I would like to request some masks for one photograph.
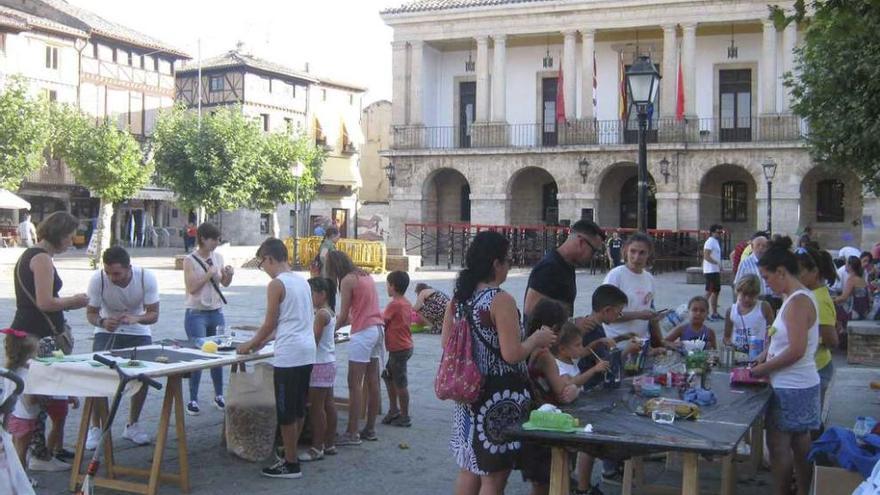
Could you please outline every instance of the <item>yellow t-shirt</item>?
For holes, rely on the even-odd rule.
[[[823,286],[813,290],[818,306],[818,311],[819,325],[825,325],[836,326],[836,310],[834,304],[827,287]],[[820,335],[820,342],[815,355],[815,361],[817,370],[821,370],[831,362],[832,358],[831,351],[821,341]]]

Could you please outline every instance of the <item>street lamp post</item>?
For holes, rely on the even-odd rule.
[[[773,159],[768,157],[762,164],[764,175],[767,182],[767,230],[768,234],[772,234],[772,182],[775,176],[777,165]]]
[[[305,171],[305,167],[301,162],[297,161],[291,167],[291,172],[295,180],[295,184],[294,209],[295,213],[294,230],[293,257],[291,265],[296,267],[300,267],[298,252],[298,248],[300,229],[299,230],[300,218],[300,214],[299,191],[300,181]]]
[[[647,232],[647,204],[648,182],[646,136],[648,121],[648,112],[655,99],[658,89],[660,76],[649,56],[641,56],[625,73],[627,87],[638,112],[638,123],[639,127],[638,136],[638,204],[637,227],[640,232]]]

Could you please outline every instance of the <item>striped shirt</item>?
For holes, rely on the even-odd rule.
[[[760,295],[772,295],[771,291],[767,285],[765,280],[761,277],[758,266],[758,258],[753,254],[750,255],[742,259],[739,265],[734,281],[734,287],[745,275],[753,274],[758,277],[761,284],[761,291]]]

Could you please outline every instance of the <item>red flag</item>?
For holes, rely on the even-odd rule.
[[[595,52],[594,50],[593,55],[593,67],[592,90],[592,101],[593,107],[595,112],[597,104],[597,68]]]
[[[619,118],[624,121],[627,117],[627,88],[625,74],[625,66],[623,62],[623,56],[621,51],[618,58],[619,86],[619,100],[618,104],[619,114]]]
[[[557,84],[556,105],[556,122],[565,122],[566,118],[564,104],[565,99],[564,96],[564,84],[563,73],[561,63],[558,74]]]
[[[681,61],[681,55],[680,53],[678,70],[677,91],[676,114],[676,120],[681,121],[684,119],[684,112],[685,98],[683,82],[683,73]]]

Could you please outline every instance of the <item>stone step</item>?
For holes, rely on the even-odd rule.
[[[686,269],[686,284],[705,284],[705,278],[701,267],[690,267]],[[731,285],[735,276],[731,270],[722,270],[721,275],[721,281],[722,285]]]

